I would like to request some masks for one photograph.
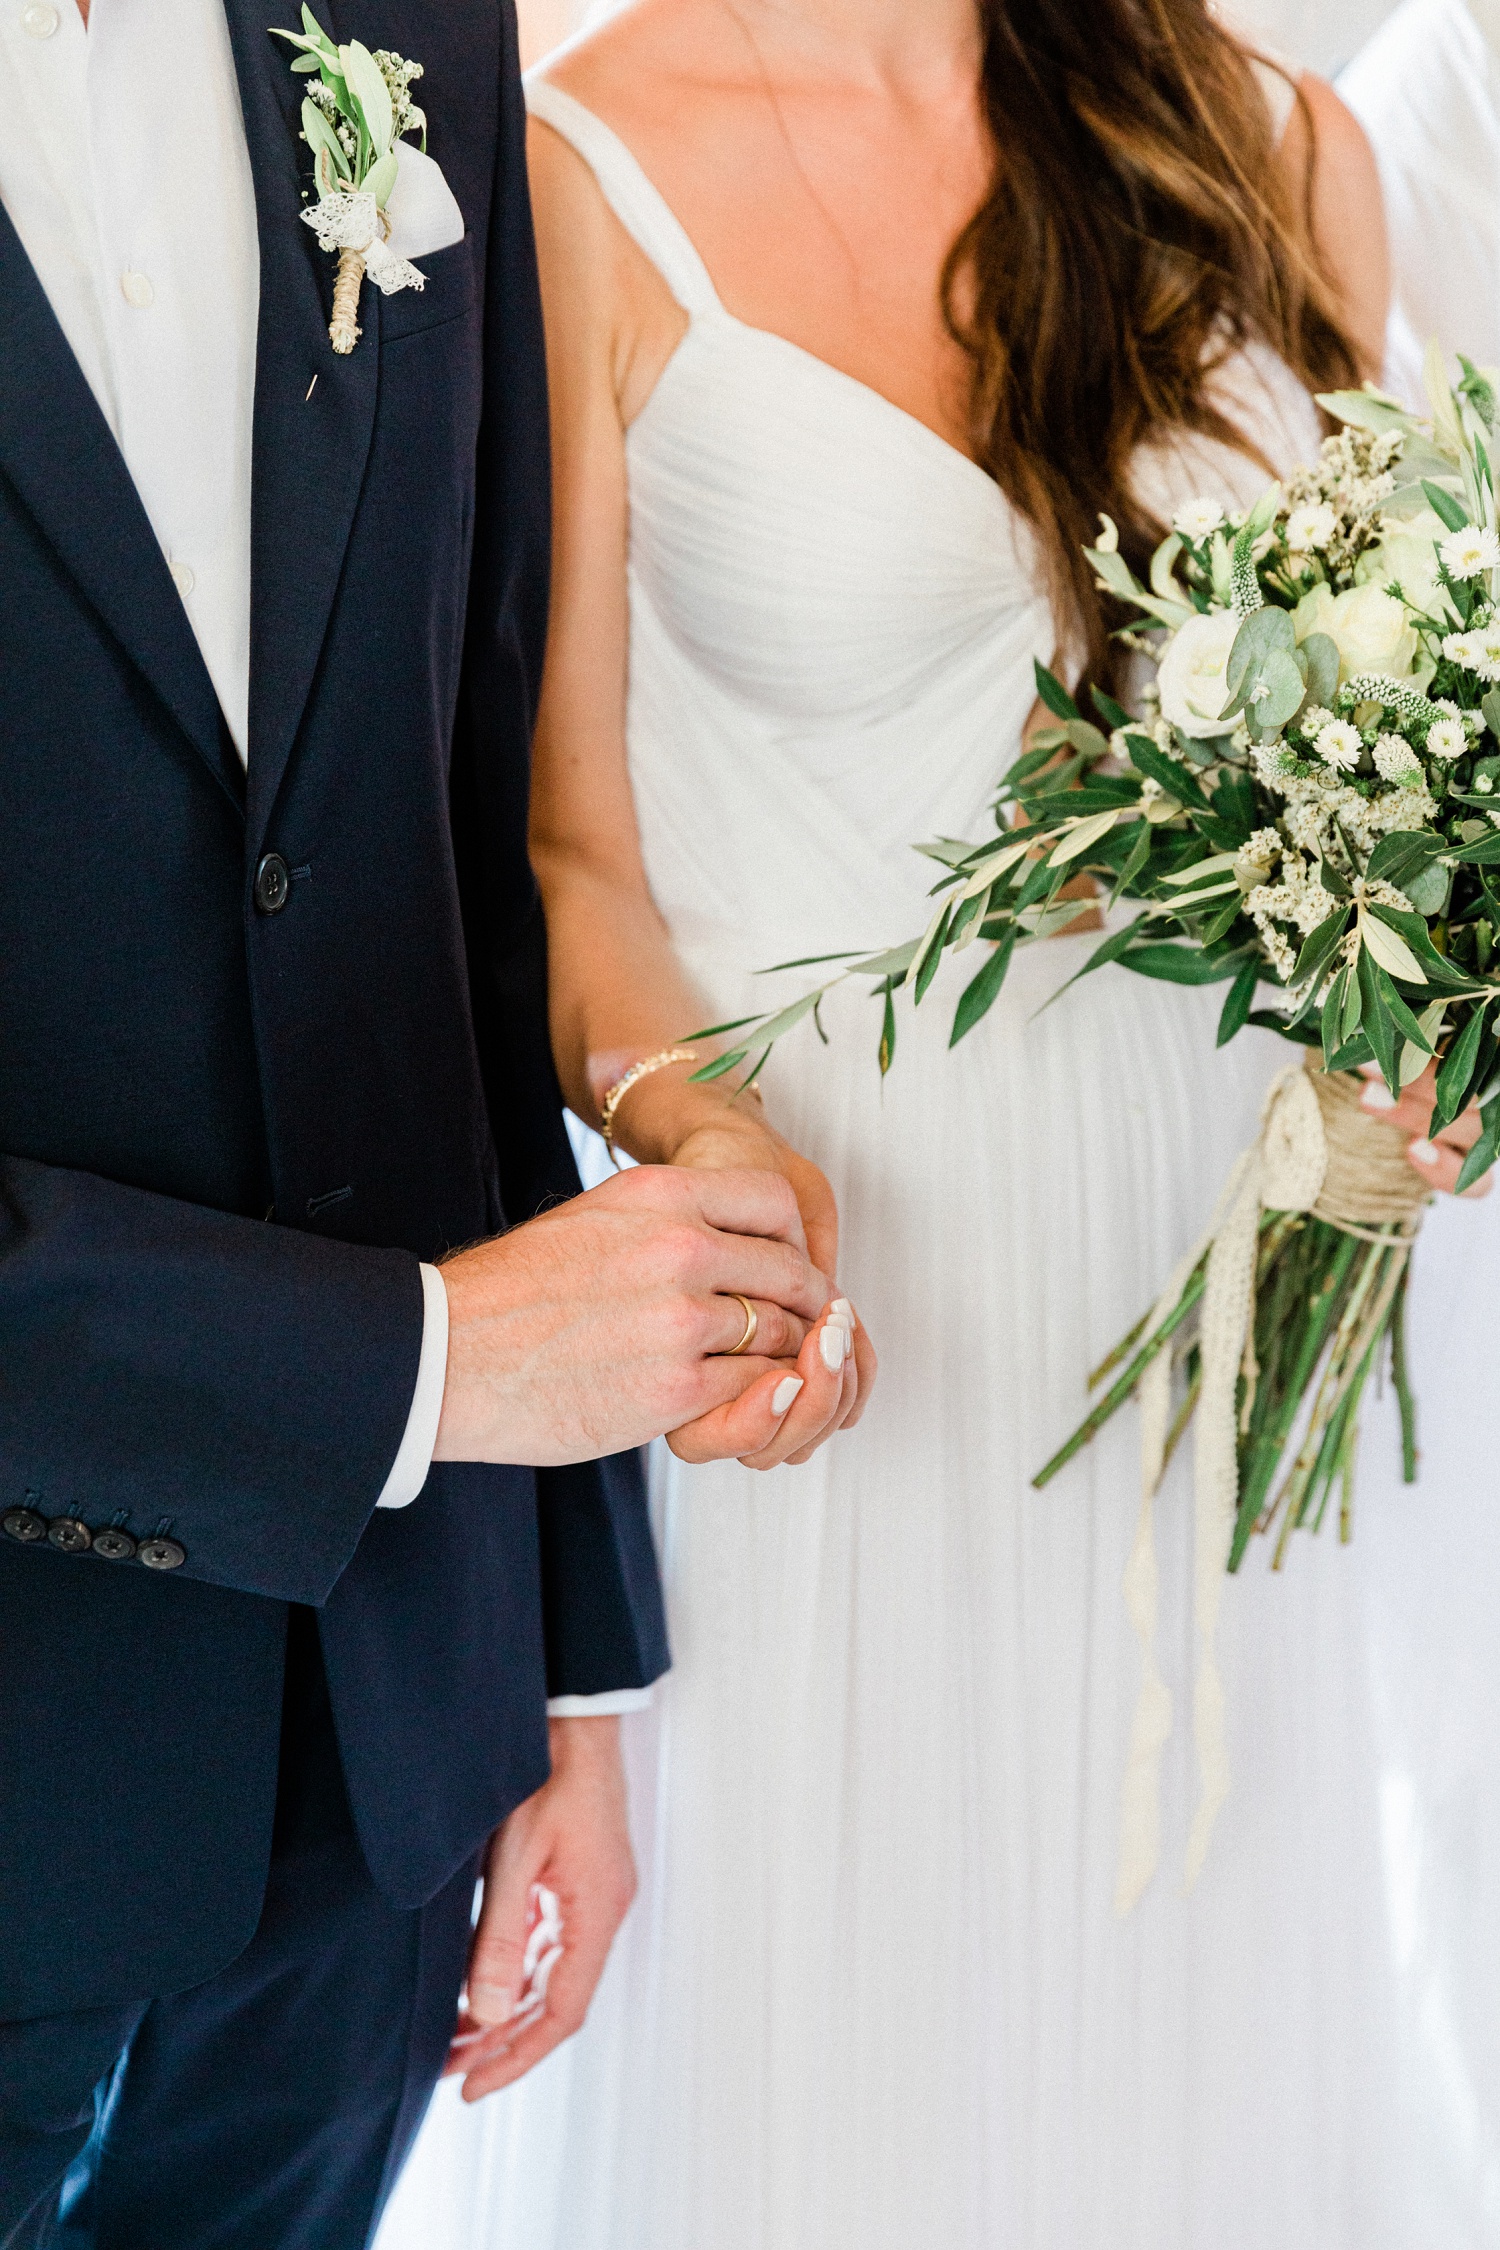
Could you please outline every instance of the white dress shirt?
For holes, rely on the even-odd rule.
[[[228,26],[218,0],[92,0],[87,30],[75,0],[0,0],[0,197],[124,458],[173,577],[241,760],[248,759],[251,463],[260,252],[253,185]],[[438,1269],[423,1264],[424,1330],[406,1433],[376,1505],[404,1507],[420,1493],[431,1465],[447,1372],[448,1302]],[[389,210],[392,250],[417,259],[463,238],[463,216],[436,163],[402,142]],[[556,1711],[634,1708],[646,1690],[561,1702]]]

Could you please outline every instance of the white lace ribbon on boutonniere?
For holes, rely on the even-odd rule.
[[[302,212],[301,217],[315,232],[324,251],[351,250],[362,254],[365,274],[388,296],[407,288],[424,289],[426,277],[419,269],[390,249],[386,239],[388,224],[373,195],[363,191],[336,190]]]

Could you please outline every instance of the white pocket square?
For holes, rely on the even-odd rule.
[[[466,231],[462,212],[438,164],[412,144],[396,142],[397,178],[388,198],[386,213],[391,230],[387,246],[393,255],[408,261],[431,255],[462,240]]]

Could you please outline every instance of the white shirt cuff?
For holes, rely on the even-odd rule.
[[[548,1699],[547,1710],[549,1717],[600,1717],[626,1715],[648,1709],[652,1700],[652,1688],[647,1686],[603,1692],[595,1695],[565,1695]]]
[[[416,1381],[403,1440],[376,1504],[377,1508],[403,1508],[413,1501],[426,1483],[432,1461],[445,1390],[449,1313],[445,1286],[438,1269],[424,1262],[420,1268],[424,1300],[424,1326]]]

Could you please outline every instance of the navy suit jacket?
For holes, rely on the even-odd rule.
[[[174,1571],[0,1536],[0,2014],[37,2014],[191,1985],[237,1953],[256,1926],[271,1836],[287,1604],[315,1604],[351,1803],[371,1873],[397,1904],[428,1898],[547,1771],[544,1695],[646,1684],[667,1662],[659,1590],[635,1456],[558,1472],[441,1464],[408,1510],[372,1512],[406,1425],[423,1330],[419,1265],[577,1190],[547,1043],[544,930],[524,848],[529,736],[545,627],[548,521],[545,385],[511,0],[323,0],[327,28],[421,60],[431,145],[466,216],[466,240],[423,260],[425,292],[362,296],[363,341],[340,359],[326,337],[334,267],[298,217],[309,168],[287,48],[268,35],[268,0],[226,0],[258,205],[261,281],[254,428],[249,772],[243,774],[188,622],[126,468],[8,220],[0,221],[0,1508],[171,1537],[187,1556]],[[254,871],[273,852],[292,870],[284,906],[258,911]]]

